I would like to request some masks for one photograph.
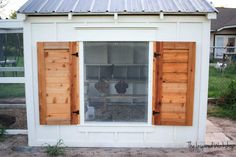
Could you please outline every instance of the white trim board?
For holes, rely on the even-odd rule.
[[[28,133],[27,129],[7,129],[6,132],[7,135],[28,135]]]
[[[0,83],[25,83],[25,78],[23,77],[0,77]]]

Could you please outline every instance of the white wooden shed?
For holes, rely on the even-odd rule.
[[[55,144],[59,138],[63,140],[66,146],[81,147],[182,147],[187,146],[189,141],[202,144],[205,140],[207,105],[209,51],[210,41],[210,20],[216,18],[217,11],[207,0],[30,0],[18,10],[18,18],[24,20],[24,47],[26,92],[29,146],[40,146],[45,143]]]

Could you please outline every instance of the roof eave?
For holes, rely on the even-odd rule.
[[[81,15],[93,16],[110,15],[118,14],[121,15],[158,15],[162,13],[166,15],[206,15],[210,13],[218,13],[216,12],[105,12],[107,13],[101,12],[69,12],[60,12],[62,13],[56,12],[47,13],[37,12],[29,12],[25,13],[23,12],[19,12],[17,13],[24,14],[30,16],[60,16],[65,15],[72,14],[76,16]]]

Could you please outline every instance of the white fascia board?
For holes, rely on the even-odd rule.
[[[233,25],[229,26],[225,26],[217,30],[217,31],[221,31],[225,29],[236,28],[236,25]]]
[[[17,13],[17,20],[24,21],[26,20],[27,16],[24,14]]]
[[[211,20],[216,19],[217,19],[217,13],[208,13],[207,15],[207,19]]]
[[[23,21],[21,20],[15,19],[11,19],[9,20],[0,20],[0,28],[10,29],[17,28],[23,28]]]
[[[140,25],[136,24],[122,24],[116,23],[118,24],[87,24],[75,25],[74,28],[77,29],[84,29],[99,28],[148,28],[155,29],[159,27],[155,24],[144,24]]]

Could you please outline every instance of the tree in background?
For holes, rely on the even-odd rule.
[[[10,19],[16,19],[17,18],[17,14],[16,11],[12,11],[14,12],[11,12],[10,16],[9,14]]]

